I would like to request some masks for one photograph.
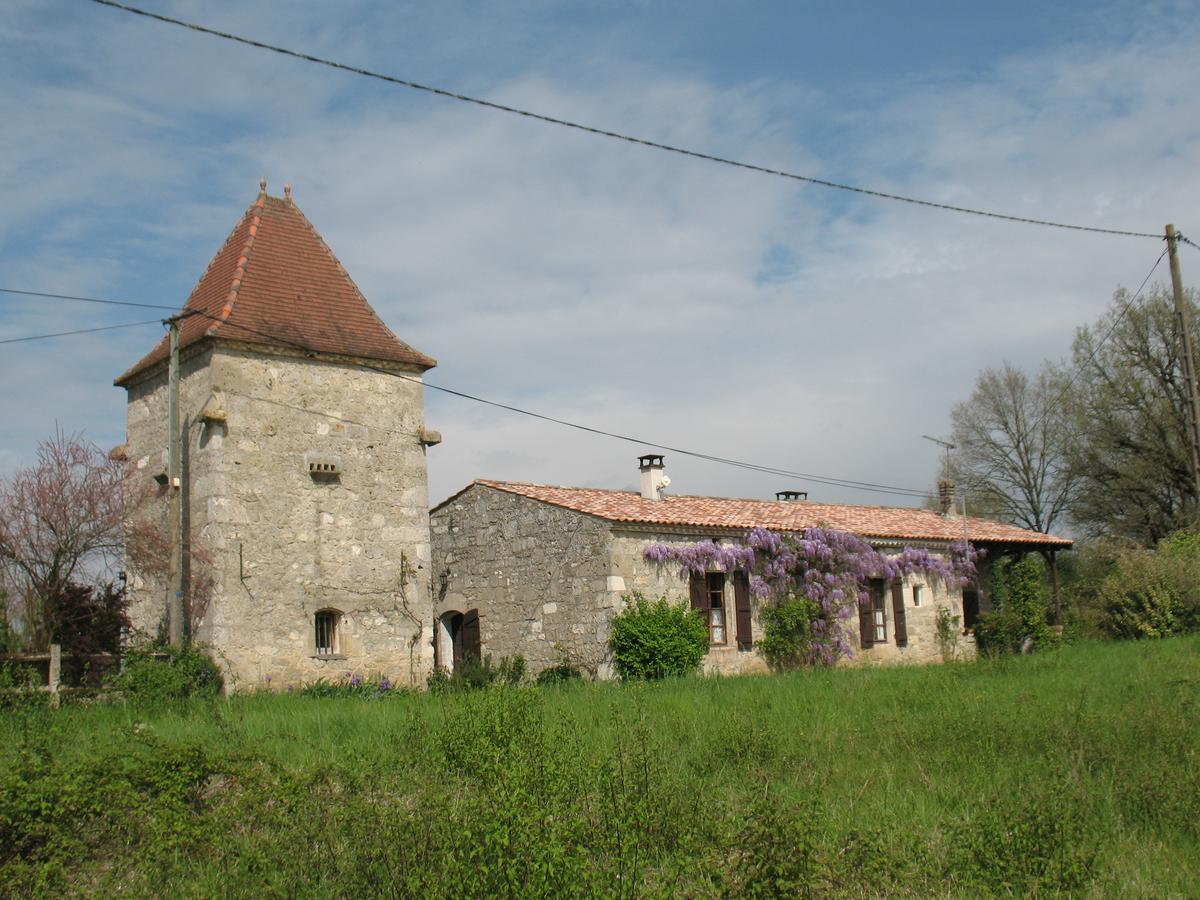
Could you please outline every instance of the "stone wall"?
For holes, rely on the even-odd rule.
[[[419,374],[408,372],[403,379],[340,362],[304,358],[221,344],[187,360],[181,385],[182,416],[188,436],[185,463],[190,534],[197,548],[211,558],[212,600],[197,624],[196,638],[211,645],[237,687],[270,682],[277,686],[357,673],[384,674],[398,683],[422,683],[433,667],[433,629],[422,394]],[[130,387],[128,448],[132,460],[157,459],[165,449],[165,374]],[[337,656],[316,656],[314,615],[325,608],[341,614]],[[138,625],[148,626],[162,613],[163,587],[146,583],[135,590]],[[200,422],[199,413],[214,392],[227,417],[224,423]],[[336,478],[312,477],[308,465],[311,460],[334,461],[342,471]]]
[[[437,590],[437,615],[479,609],[482,651],[496,659],[522,654],[532,675],[559,662],[564,655],[601,678],[611,674],[606,651],[611,617],[619,603],[621,590],[609,581],[609,530],[607,522],[477,484],[432,510],[431,533],[435,570],[446,578]]]
[[[659,543],[680,546],[715,537],[715,535],[701,533],[681,535],[678,531],[649,531],[616,525],[612,552],[613,572],[630,592],[637,591],[652,599],[663,596],[682,604],[690,604],[689,581],[679,576],[678,566],[671,563],[660,565],[645,561],[644,552],[650,544]],[[734,595],[731,581],[727,579],[725,587],[726,626],[728,637],[727,645],[710,647],[703,664],[703,670],[708,673],[739,674],[768,671],[765,661],[756,650],[738,650],[735,636]],[[762,601],[752,597],[752,638],[755,646],[762,637],[762,627],[756,613]]]
[[[688,544],[720,535],[693,529],[657,529],[606,521],[477,484],[433,511],[431,523],[435,567],[447,575],[436,613],[479,609],[483,650],[496,658],[523,654],[532,673],[557,662],[563,652],[601,678],[612,675],[607,643],[612,617],[623,607],[622,596],[637,591],[652,599],[663,596],[682,604],[690,603],[688,584],[674,564],[659,565],[644,560],[645,549],[653,543]],[[858,618],[849,623],[856,656],[844,664],[930,663],[943,660],[936,627],[938,608],[947,607],[952,615],[962,617],[962,591],[918,575],[903,581],[908,638],[906,646],[896,646],[891,590],[887,594],[887,641],[858,650]],[[705,672],[729,674],[767,672],[766,662],[756,648],[764,633],[757,612],[763,600],[752,598],[752,649],[740,651],[736,645],[733,589],[726,581],[727,645],[711,647],[704,661]],[[957,633],[954,654],[964,659],[974,655],[973,638]],[[920,605],[914,603],[913,587],[922,587]]]

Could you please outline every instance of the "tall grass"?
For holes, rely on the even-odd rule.
[[[373,700],[261,695],[154,708],[128,706],[9,712],[0,760],[0,891],[12,896],[64,890],[107,895],[286,896],[963,896],[1017,894],[1100,896],[1197,896],[1200,884],[1200,640],[1189,638],[1150,643],[1084,644],[1043,655],[928,668],[816,670],[787,676],[682,680],[640,685],[577,684],[450,695],[394,694]]]

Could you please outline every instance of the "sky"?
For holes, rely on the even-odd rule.
[[[1075,328],[1100,316],[1118,287],[1137,288],[1162,250],[1161,241],[1027,226],[890,202],[669,154],[413,91],[216,39],[81,0],[6,0],[0,30],[0,287],[180,306],[266,178],[274,196],[290,181],[294,198],[395,334],[440,362],[427,381],[641,440],[805,473],[921,490],[932,485],[941,451],[921,435],[948,436],[950,409],[967,398],[979,370],[1008,360],[1025,368],[1068,355]],[[372,70],[598,127],[813,177],[1019,216],[1160,234],[1166,222],[1200,237],[1200,3],[593,2],[291,3],[142,0],[147,9]],[[162,326],[148,326],[0,346],[0,475],[32,461],[38,441],[62,427],[109,448],[124,441],[124,392],[111,381],[155,344]],[[637,485],[636,456],[655,447],[603,438],[427,390],[426,421],[445,437],[428,455],[433,504],[480,477],[626,489]],[[812,501],[919,505],[919,500],[754,472],[665,452],[675,493],[768,498],[781,489],[807,490]],[[0,294],[0,339],[153,319],[160,313]],[[1184,248],[1180,260],[1189,285],[1200,255]]]

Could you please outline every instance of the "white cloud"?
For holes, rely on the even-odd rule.
[[[582,423],[721,455],[810,472],[920,488],[930,480],[937,454],[919,435],[941,432],[978,369],[1008,358],[1025,365],[1066,352],[1074,327],[1100,314],[1117,284],[1135,287],[1160,249],[1158,244],[1013,225],[840,194],[429,98],[172,31],[112,22],[101,27],[72,86],[31,84],[43,107],[37,114],[10,99],[3,113],[16,124],[20,151],[0,168],[0,183],[15,199],[0,234],[20,234],[24,221],[55,219],[21,257],[4,256],[5,281],[82,293],[149,291],[179,303],[254,193],[259,173],[295,183],[295,197],[388,323],[403,338],[441,361],[429,380]],[[722,84],[620,55],[620,27],[547,47],[528,11],[494,34],[478,22],[452,30],[456,41],[422,48],[420,27],[386,60],[366,25],[331,27],[320,5],[299,10],[290,28],[247,12],[223,12],[222,25],[348,59],[376,59],[377,68],[467,74],[454,81],[512,104],[830,179],[1025,215],[1150,230],[1195,207],[1200,190],[1199,100],[1190,90],[1163,91],[1162,72],[1189,68],[1196,29],[1133,36],[1120,44],[1081,43],[1005,59],[970,82],[903,83],[859,109],[834,87],[782,83]],[[429,457],[435,502],[476,476],[631,486],[638,448],[429,393],[429,419],[447,438]],[[120,398],[109,380],[151,344],[152,336],[116,332],[75,355],[32,345],[7,355],[19,386],[40,402],[5,401],[0,463],[27,455],[54,415],[116,444],[123,424]],[[676,489],[685,492],[768,496],[779,487],[810,487],[813,498],[889,502],[889,498],[774,478],[668,455]],[[4,316],[5,333],[35,327],[32,319]],[[40,169],[60,174],[41,191],[29,176]]]

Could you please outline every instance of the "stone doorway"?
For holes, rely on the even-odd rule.
[[[481,660],[480,618],[478,608],[465,612],[451,611],[443,614],[439,620],[437,651],[437,662],[438,666],[452,672],[458,669],[466,659]]]

